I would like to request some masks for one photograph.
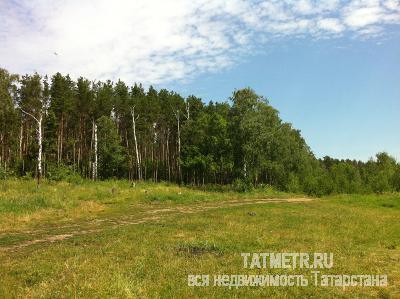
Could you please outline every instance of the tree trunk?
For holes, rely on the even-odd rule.
[[[98,147],[97,130],[97,125],[93,119],[93,123],[94,147],[94,160],[93,167],[92,172],[93,170],[92,176],[93,180],[96,180],[97,178],[98,159]]]
[[[42,123],[43,117],[42,113],[41,113],[38,120],[38,146],[39,144],[37,163],[38,161],[38,174],[37,179],[38,185],[40,184],[40,180],[42,175]]]
[[[169,138],[170,132],[169,127],[167,131],[166,148],[166,157],[168,172],[168,181],[171,181],[171,176],[170,159],[169,142]]]
[[[135,115],[134,108],[133,106],[131,110],[132,119],[132,123],[134,136],[135,150],[137,167],[138,179],[141,180],[142,180],[141,164],[139,156],[138,145],[136,131],[136,121],[138,117],[136,119]]]
[[[35,120],[37,124],[37,138],[39,149],[38,147],[38,151],[37,164],[38,162],[37,169],[37,181],[38,185],[40,184],[40,180],[42,173],[42,127],[43,113],[42,111],[40,112],[38,117],[36,117],[32,114],[25,111],[21,109],[22,112]]]
[[[19,147],[19,155],[21,160],[22,160],[22,156],[23,140],[23,121],[21,120],[20,134]]]
[[[178,136],[178,162],[177,160],[178,166],[178,172],[179,182],[180,184],[182,180],[181,169],[181,162],[180,164],[181,156],[181,147],[180,130],[180,118],[179,109],[176,114],[177,122],[177,126],[178,126],[177,130]]]
[[[59,160],[59,164],[62,163],[63,151],[63,141],[64,137],[63,139],[64,127],[64,116],[62,112],[61,116],[61,120],[60,137],[60,145]]]

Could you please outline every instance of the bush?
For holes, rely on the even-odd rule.
[[[78,173],[74,172],[72,168],[70,167],[60,165],[62,166],[49,165],[48,167],[46,176],[48,180],[53,181],[65,181],[71,183],[78,184],[82,183],[83,179],[82,178]]]
[[[396,191],[400,191],[400,167],[397,168],[399,169],[397,169],[395,174],[393,178],[393,187]]]
[[[289,173],[288,180],[286,187],[286,191],[294,193],[298,193],[302,191],[302,190],[299,179],[295,174],[291,173]]]
[[[252,190],[253,189],[253,185],[249,181],[240,179],[235,179],[232,184],[232,187],[234,191],[239,192],[248,192]]]
[[[30,179],[34,178],[34,174],[30,171],[26,171],[25,173],[21,178],[24,180],[32,180]]]
[[[316,177],[312,176],[308,176],[304,181],[304,187],[303,185],[304,191],[305,193],[311,196],[315,196],[319,197],[323,195],[325,195],[325,191],[322,185],[320,180]]]
[[[3,180],[7,178],[7,174],[4,168],[5,167],[0,166],[0,180]]]

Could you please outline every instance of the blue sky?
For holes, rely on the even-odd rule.
[[[300,130],[313,151],[319,158],[327,155],[335,157],[367,160],[378,152],[385,151],[400,159],[400,35],[394,35],[389,40],[372,39],[363,41],[342,39],[310,42],[309,40],[283,41],[272,50],[266,53],[249,57],[246,61],[226,71],[215,74],[206,74],[187,84],[178,84],[172,87],[185,94],[193,93],[207,100],[227,100],[235,88],[251,87],[259,94],[268,98],[271,104],[279,110],[282,118]]]
[[[260,94],[270,99],[271,104],[279,110],[283,119],[291,123],[300,130],[313,151],[319,157],[326,155],[341,158],[367,159],[380,151],[386,151],[400,159],[400,117],[400,4],[399,0],[173,0],[166,1],[153,0],[1,0],[0,5],[0,66],[19,74],[37,72],[51,75],[58,71],[73,77],[83,76],[93,80],[121,79],[130,84],[137,82],[175,90],[185,95],[194,94],[206,100],[226,100],[235,88],[250,87]]]

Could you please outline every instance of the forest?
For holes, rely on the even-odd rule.
[[[19,76],[0,68],[0,178],[17,177],[56,180],[78,181],[84,179],[100,180],[113,179],[145,180],[157,182],[164,181],[196,186],[230,186],[239,192],[263,186],[272,186],[278,190],[315,195],[322,195],[338,193],[378,193],[400,191],[400,165],[393,157],[382,151],[368,161],[340,160],[329,157],[317,159],[299,132],[289,123],[282,121],[277,110],[271,106],[267,98],[259,95],[249,88],[234,91],[228,101],[205,103],[196,96],[183,97],[175,92],[164,89],[158,91],[151,86],[147,90],[140,84],[134,83],[132,87],[121,81],[91,81],[82,77],[74,81],[70,76],[57,73],[50,78],[36,74]]]

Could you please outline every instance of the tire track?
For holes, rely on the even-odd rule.
[[[313,201],[309,198],[288,198],[284,199],[262,199],[240,200],[235,200],[216,202],[209,204],[198,204],[191,206],[180,206],[168,208],[152,209],[148,210],[141,217],[137,215],[133,216],[123,216],[116,218],[111,218],[97,219],[86,222],[80,224],[76,224],[50,228],[53,229],[71,228],[73,229],[62,233],[55,234],[45,229],[41,229],[34,231],[27,231],[11,235],[15,237],[27,235],[32,235],[45,232],[44,236],[30,240],[21,241],[10,246],[0,246],[0,252],[12,252],[32,245],[44,243],[52,243],[65,240],[77,236],[100,232],[109,229],[114,229],[122,226],[142,224],[143,223],[155,222],[166,219],[166,217],[184,214],[200,213],[206,211],[232,207],[238,207],[257,204],[276,203],[303,203]],[[8,233],[2,236],[11,236]]]

